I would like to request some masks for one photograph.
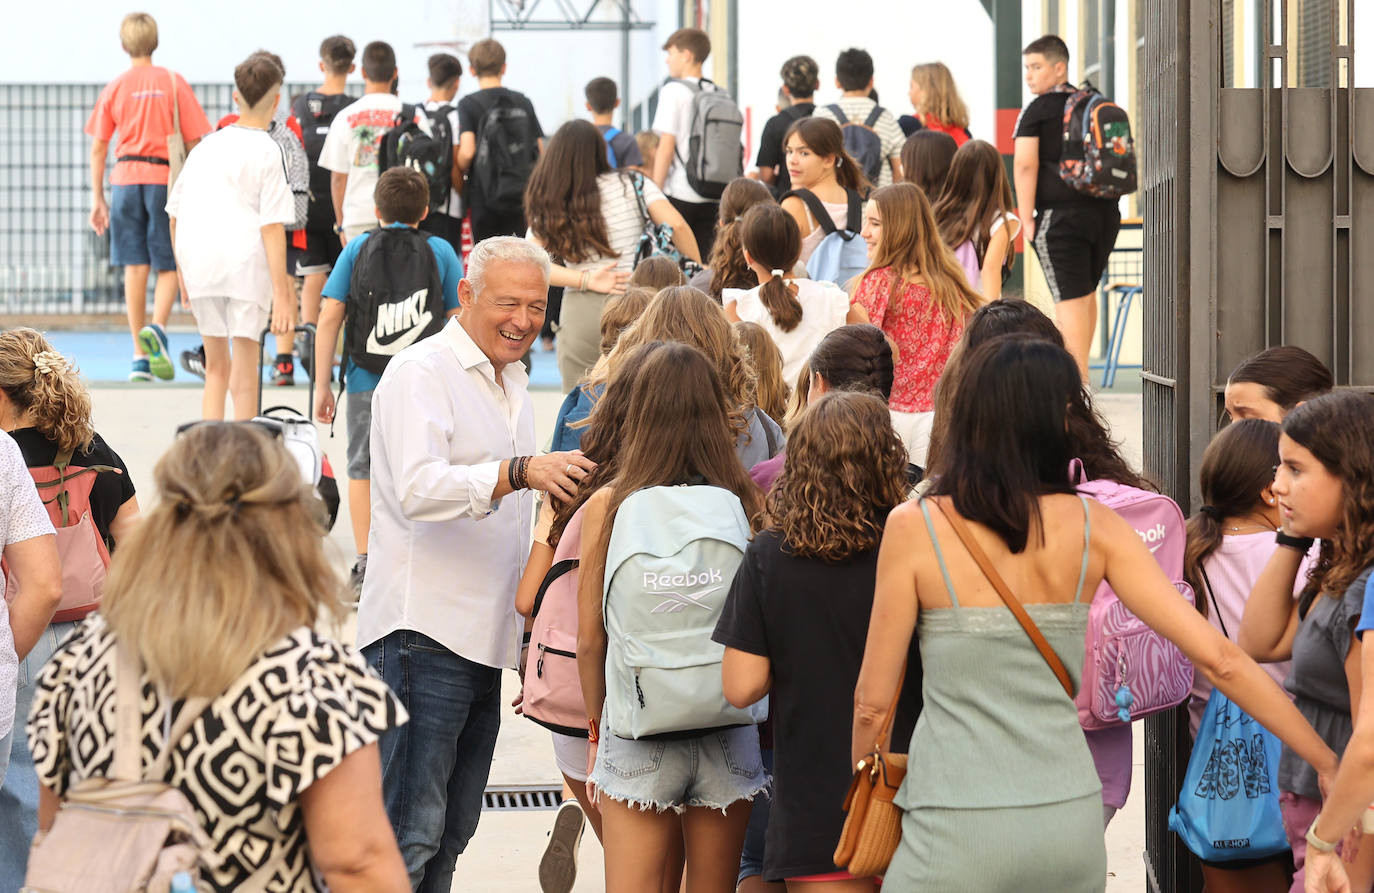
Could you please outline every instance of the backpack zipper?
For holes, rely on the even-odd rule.
[[[640,672],[639,668],[635,668],[635,688],[640,709],[644,709],[646,706],[644,695],[639,680]]]
[[[542,670],[545,654],[549,653],[576,660],[576,653],[554,648],[547,646],[541,642],[537,646],[539,650],[539,655],[536,665],[536,674],[537,678],[542,678]]]

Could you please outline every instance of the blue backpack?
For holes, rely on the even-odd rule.
[[[797,189],[784,194],[783,199],[794,195],[802,200],[825,234],[807,261],[808,275],[812,280],[830,282],[843,288],[853,279],[863,273],[868,264],[867,247],[860,235],[862,228],[862,200],[857,192],[847,189],[848,207],[845,227],[842,231],[836,227],[830,215],[818,197],[807,189]]]
[[[613,150],[612,141],[623,132],[616,127],[612,126],[602,134],[606,145],[607,158],[611,168],[615,169],[619,166]]]

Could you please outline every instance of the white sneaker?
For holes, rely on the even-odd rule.
[[[585,816],[579,803],[573,799],[563,802],[557,811],[547,846],[539,864],[539,880],[542,893],[571,893],[576,877],[577,861],[581,838],[584,830]]]

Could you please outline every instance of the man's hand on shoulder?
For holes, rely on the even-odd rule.
[[[564,501],[574,498],[582,481],[596,468],[596,463],[584,456],[580,450],[560,452],[553,452],[531,457],[526,473],[530,489],[546,492]]]

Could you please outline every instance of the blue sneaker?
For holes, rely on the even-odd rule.
[[[158,378],[164,380],[172,380],[175,372],[170,356],[167,336],[161,326],[155,324],[144,326],[138,333],[138,343],[145,353],[151,373]]]
[[[134,382],[153,381],[153,376],[150,371],[150,364],[148,358],[135,358],[132,362],[131,371],[128,377],[129,382]]]

